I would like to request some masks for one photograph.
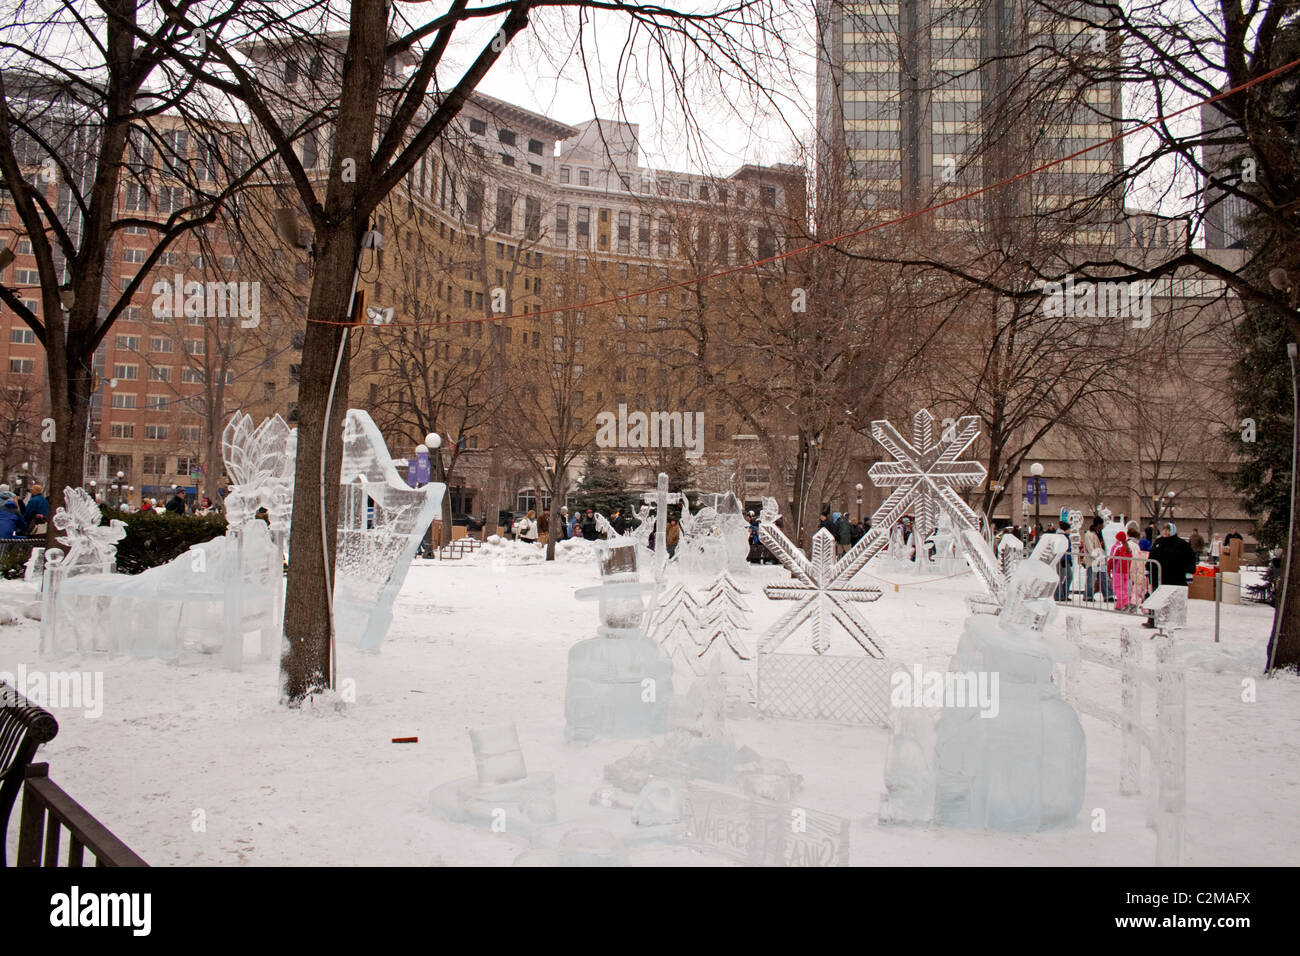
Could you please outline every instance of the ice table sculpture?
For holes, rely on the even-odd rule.
[[[528,836],[538,827],[556,823],[555,780],[552,773],[527,774],[514,723],[469,731],[476,764],[476,776],[459,779],[437,787],[432,796],[434,812],[454,822],[483,826],[502,833]]]
[[[341,640],[356,644],[362,651],[377,652],[391,624],[393,606],[420,541],[439,510],[447,485],[435,482],[415,490],[399,475],[377,426],[364,410],[350,409],[345,424],[334,605],[336,632]]]
[[[575,592],[578,601],[599,600],[600,623],[597,637],[578,642],[569,652],[565,708],[565,740],[587,742],[600,738],[648,737],[666,731],[673,692],[671,662],[655,641],[644,633],[648,609],[645,596],[655,593],[656,584],[640,582],[638,544],[632,536],[594,542],[602,584]]]
[[[1056,611],[1052,596],[1057,584],[1056,564],[1065,548],[1059,536],[1047,536],[1017,569],[1005,606],[999,616],[971,615],[948,669],[951,675],[998,675],[996,706],[984,711],[972,701],[946,702],[934,733],[933,763],[921,759],[928,735],[921,716],[905,718],[891,743],[886,773],[887,799],[881,821],[923,823],[920,803],[933,785],[933,821],[949,827],[1029,832],[1070,825],[1078,815],[1084,796],[1087,745],[1076,711],[1062,697],[1054,676],[1056,662],[1073,660],[1078,654],[1068,643],[1048,638],[1042,630]]]

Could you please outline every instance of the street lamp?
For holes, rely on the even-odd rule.
[[[855,488],[857,495],[856,499],[857,511],[857,520],[860,525],[863,517],[861,509],[862,503],[862,494],[864,486],[861,482],[855,483]]]
[[[1030,472],[1035,478],[1034,498],[1035,506],[1035,539],[1041,527],[1041,501],[1043,496],[1040,494],[1039,481],[1044,472],[1044,467],[1041,463],[1035,462],[1030,465]]]

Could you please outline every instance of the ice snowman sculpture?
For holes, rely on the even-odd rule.
[[[1068,826],[1077,818],[1084,796],[1086,761],[1085,737],[1076,712],[1062,697],[1054,679],[1054,663],[1076,656],[1070,644],[1047,637],[1042,631],[1057,610],[1051,598],[1058,582],[1056,567],[1065,548],[1062,537],[1050,534],[1042,539],[1029,559],[1020,563],[1009,585],[1007,599],[999,615],[970,615],[948,670],[956,678],[997,674],[996,707],[944,706],[936,727],[923,709],[900,710],[885,769],[886,795],[880,818],[883,823],[936,824],[949,827],[1025,832]]]
[[[672,692],[672,664],[658,644],[645,635],[644,626],[657,585],[640,581],[638,541],[634,536],[619,536],[594,543],[602,584],[574,592],[578,601],[598,600],[600,621],[596,637],[578,642],[569,652],[565,707],[565,739],[571,742],[589,742],[596,739],[647,737],[667,732]]]

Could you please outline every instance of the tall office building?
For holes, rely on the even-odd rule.
[[[821,1],[818,6],[820,42],[818,76],[819,166],[825,188],[841,189],[868,220],[885,220],[1013,177],[1029,169],[1102,143],[1118,131],[1119,90],[1112,83],[1085,84],[1079,65],[1114,56],[1106,31],[1064,12],[1052,14],[1030,0],[893,0],[889,2]],[[1118,210],[1118,202],[1082,211],[1089,198],[1103,194],[1123,161],[1120,145],[1113,142],[1047,171],[937,211],[934,225],[945,230],[1003,231],[1019,217],[1055,209],[1071,209],[1063,216],[1093,223],[1097,228],[1070,229],[1070,241],[1101,243],[1109,238],[1103,224]]]

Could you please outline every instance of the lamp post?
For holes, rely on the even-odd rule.
[[[1034,531],[1036,539],[1038,534],[1038,530],[1041,526],[1041,501],[1043,496],[1040,493],[1039,482],[1044,471],[1044,467],[1041,463],[1035,462],[1030,465],[1030,471],[1035,479],[1034,497],[1035,507],[1035,526]]]
[[[859,524],[861,524],[862,518],[862,494],[864,486],[861,482],[855,483],[855,489],[857,494],[856,498],[857,512],[857,520]]]

